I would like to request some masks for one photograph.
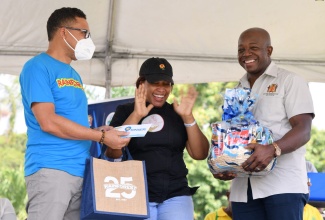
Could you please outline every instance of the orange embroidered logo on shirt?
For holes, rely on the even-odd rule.
[[[60,88],[67,86],[71,86],[77,88],[83,89],[83,88],[82,84],[78,81],[74,79],[70,78],[59,78],[61,79],[57,79],[56,81],[58,85],[59,89]]]
[[[277,89],[278,85],[276,84],[272,84],[268,86],[267,91],[267,92],[271,93],[275,93]]]

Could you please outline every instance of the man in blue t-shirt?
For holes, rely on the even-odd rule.
[[[89,27],[84,13],[76,8],[62,8],[54,11],[48,19],[47,26],[49,45],[46,53],[42,53],[29,60],[24,66],[20,76],[20,83],[28,138],[25,159],[25,175],[28,197],[27,209],[28,219],[39,220],[79,219],[82,183],[86,160],[89,156],[89,150],[92,140],[120,149],[129,142],[129,138],[120,138],[127,132],[120,132],[106,125],[96,129],[89,128],[87,99],[83,88],[83,84],[79,74],[69,65],[74,60],[87,60],[92,58],[95,48],[90,36]]]

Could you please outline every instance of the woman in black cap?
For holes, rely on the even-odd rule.
[[[200,160],[206,159],[208,154],[209,144],[207,139],[203,134],[196,123],[192,111],[197,95],[197,93],[194,87],[190,87],[187,93],[181,96],[178,103],[175,98],[173,105],[166,102],[174,84],[172,67],[166,59],[160,58],[150,58],[145,61],[140,68],[139,77],[136,82],[135,102],[118,106],[110,124],[112,126],[128,125],[133,124],[153,124],[144,138],[131,138],[128,147],[133,159],[145,161],[147,176],[150,206],[150,220],[193,220],[194,209],[193,205],[192,196],[198,188],[189,188],[186,176],[188,173],[183,157],[183,153],[185,148],[193,159]],[[105,154],[110,158],[117,158],[121,156],[121,150],[114,150],[108,147]]]

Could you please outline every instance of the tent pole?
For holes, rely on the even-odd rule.
[[[111,81],[112,73],[111,75],[112,67],[112,53],[113,35],[112,37],[113,31],[112,32],[113,27],[114,11],[114,0],[109,0],[109,18],[107,32],[107,44],[105,54],[105,86],[106,90],[105,94],[105,98],[111,98]]]

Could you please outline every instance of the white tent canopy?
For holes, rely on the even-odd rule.
[[[168,58],[174,69],[174,78],[176,83],[192,83],[236,81],[243,75],[244,71],[237,62],[237,43],[240,33],[249,27],[262,27],[269,31],[274,49],[272,57],[275,62],[283,67],[296,72],[312,82],[325,82],[325,2],[312,0],[251,0],[247,1],[203,0],[92,0],[0,0],[0,73],[19,75],[23,64],[34,55],[47,50],[47,43],[46,23],[49,16],[54,10],[63,7],[77,7],[85,12],[96,48],[95,55],[91,61],[79,61],[71,63],[81,75],[85,84],[109,87],[134,85],[137,78],[140,65],[147,58],[155,56]]]

